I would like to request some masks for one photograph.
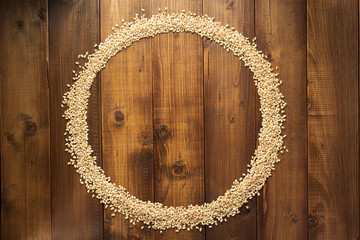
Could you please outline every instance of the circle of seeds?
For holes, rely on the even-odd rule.
[[[80,176],[80,183],[85,184],[90,194],[113,211],[113,216],[117,213],[122,213],[132,223],[141,222],[151,228],[162,231],[173,227],[176,231],[197,229],[201,231],[204,225],[211,227],[240,212],[239,208],[257,195],[274,168],[274,163],[279,162],[278,152],[288,151],[283,144],[283,139],[286,135],[281,134],[286,116],[284,110],[286,104],[278,87],[281,83],[264,54],[256,49],[256,44],[234,29],[223,25],[207,15],[199,16],[191,12],[176,14],[169,14],[165,11],[149,18],[141,17],[135,17],[133,22],[123,22],[121,26],[115,25],[113,34],[109,35],[104,42],[96,46],[93,54],[79,55],[79,57],[87,58],[88,62],[81,66],[79,73],[75,72],[74,83],[63,97],[63,103],[68,106],[63,117],[67,119],[66,132],[66,150],[72,156],[68,165],[73,165]],[[101,167],[96,164],[96,156],[92,156],[92,149],[88,142],[87,109],[91,86],[96,76],[111,58],[134,43],[144,38],[156,37],[156,35],[171,32],[181,32],[194,33],[213,41],[230,51],[244,63],[253,73],[253,78],[260,98],[262,121],[262,125],[258,138],[258,146],[250,161],[247,171],[241,178],[235,180],[230,189],[213,201],[202,205],[176,206],[165,206],[160,202],[143,201],[130,194],[125,188],[112,182]]]

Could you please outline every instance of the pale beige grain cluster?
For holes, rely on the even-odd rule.
[[[87,54],[78,56],[89,60],[74,77],[75,82],[64,96],[63,104],[68,105],[64,115],[68,121],[66,127],[66,150],[72,157],[69,163],[75,167],[81,178],[80,182],[86,185],[89,192],[108,208],[113,209],[113,215],[120,212],[132,223],[141,222],[149,227],[160,231],[173,228],[177,231],[197,229],[201,231],[203,225],[212,226],[224,221],[229,217],[239,213],[239,208],[257,195],[274,168],[274,164],[279,161],[278,156],[278,151],[284,151],[282,130],[285,119],[284,110],[286,106],[278,87],[281,83],[264,54],[256,49],[256,44],[251,42],[239,32],[227,26],[223,26],[207,15],[199,16],[191,12],[183,12],[179,14],[173,14],[161,13],[150,18],[143,17],[139,18],[135,17],[133,22],[123,22],[122,26],[116,25],[113,33],[104,42],[97,45],[93,54]],[[105,67],[107,62],[120,51],[130,46],[135,42],[143,38],[155,37],[156,35],[169,32],[184,32],[197,34],[219,44],[239,58],[253,73],[254,81],[260,97],[262,122],[258,140],[259,144],[250,162],[247,172],[240,179],[236,179],[231,187],[223,196],[219,196],[215,201],[201,205],[190,205],[186,207],[165,206],[158,202],[143,201],[130,194],[124,187],[115,185],[96,162],[96,157],[92,155],[92,149],[88,142],[87,108],[91,86],[98,72]]]

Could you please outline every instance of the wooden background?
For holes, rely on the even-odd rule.
[[[359,239],[359,74],[359,1],[353,0],[113,0],[1,0],[0,8],[1,180],[1,240],[22,239],[247,239]],[[69,157],[64,150],[64,137],[65,123],[60,105],[67,84],[72,83],[72,74],[78,54],[93,51],[93,46],[106,38],[114,25],[122,20],[129,21],[144,8],[148,17],[166,5],[171,13],[184,9],[214,17],[224,24],[229,24],[250,38],[257,37],[258,48],[264,51],[278,70],[283,83],[281,89],[287,100],[286,144],[290,152],[283,155],[272,177],[268,180],[259,197],[249,202],[249,210],[242,208],[241,213],[228,222],[202,232],[181,232],[167,231],[162,234],[130,225],[120,216],[115,217],[87,193],[74,169],[66,164]],[[256,146],[256,141],[261,122],[258,97],[249,71],[239,60],[216,44],[191,34],[171,34],[140,41],[112,59],[98,77],[93,86],[89,109],[90,141],[100,164],[116,183],[124,185],[139,198],[176,206],[211,201],[228,189],[233,180],[243,173]]]

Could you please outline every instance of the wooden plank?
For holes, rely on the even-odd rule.
[[[106,68],[101,72],[102,88],[103,145],[104,171],[111,177],[112,181],[125,187],[134,195],[140,199],[153,201],[153,150],[152,105],[152,79],[151,56],[151,39],[144,39],[125,50],[121,52],[108,63]],[[101,13],[101,36],[102,42],[111,32],[115,24],[121,24],[122,18],[126,21],[132,21],[136,14],[142,14],[141,9],[151,12],[150,1],[102,0],[100,5]],[[105,239],[154,239],[154,233],[148,229],[141,230],[140,225],[134,226],[121,215],[111,217],[112,211],[105,211],[104,234]]]
[[[238,58],[227,52],[220,46],[214,42],[206,40],[204,46],[204,86],[205,122],[205,167],[206,201],[209,202],[224,194],[230,187],[234,180],[240,178],[242,173],[245,173],[251,157],[254,153],[256,140],[255,129],[255,86],[253,82],[252,74],[249,69],[244,67],[243,63]],[[204,0],[204,12],[224,25],[228,24],[250,38],[254,37],[254,0],[217,1]],[[250,211],[243,207],[240,214],[230,218],[227,222],[206,230],[206,239],[256,239],[256,198],[249,202]]]
[[[42,0],[34,1],[7,1],[0,1],[1,28],[0,40],[2,45],[0,49],[0,86],[1,104],[0,108],[1,124],[1,239],[51,239],[51,200],[50,177],[50,163],[49,159],[50,151],[49,140],[50,136],[49,121],[49,94],[47,74],[47,59],[48,55],[47,46],[47,1]]]
[[[52,233],[53,239],[102,239],[103,235],[103,217],[102,206],[97,199],[92,199],[86,190],[85,186],[79,183],[79,176],[73,167],[66,165],[69,159],[69,155],[65,153],[65,141],[64,137],[65,125],[65,121],[62,116],[64,110],[60,107],[62,96],[67,90],[66,84],[72,84],[72,71],[80,69],[74,64],[77,61],[84,65],[85,60],[78,60],[77,55],[93,51],[93,45],[99,41],[99,8],[97,0],[89,1],[84,0],[74,1],[49,1],[50,45],[50,97],[51,139],[52,187]],[[100,131],[99,94],[99,79],[96,79],[91,90],[92,95],[90,99],[88,110],[89,136],[89,142],[101,165],[100,147]]]
[[[307,137],[306,114],[306,2],[302,0],[291,0],[285,2],[281,0],[272,0],[270,1],[256,1],[255,8],[255,31],[258,48],[268,56],[274,67],[279,65],[279,77],[284,82],[280,89],[283,94],[288,105],[286,109],[287,120],[285,124],[286,128],[284,132],[287,136],[285,143],[290,152],[280,156],[281,162],[275,166],[276,170],[263,189],[261,196],[258,200],[258,239],[269,239],[307,239]]]
[[[309,198],[308,202],[309,210],[309,239],[359,239],[359,185],[358,100],[358,11],[356,7],[359,1],[324,1],[318,0],[316,1],[308,1],[308,45],[307,54],[308,68],[308,134],[309,138],[308,145],[308,170],[309,176],[308,180]]]
[[[203,46],[202,39],[198,36],[186,33],[178,34],[169,33],[155,37],[152,42],[153,84],[154,143],[155,195],[155,200],[171,206],[186,206],[190,204],[204,204],[204,130],[203,101]],[[163,9],[167,6],[169,13],[180,12],[184,9],[202,15],[202,1],[173,1],[153,0],[152,4],[153,14],[157,13],[159,8]],[[157,239],[204,239],[205,233],[196,231],[175,233],[177,232],[171,230],[161,233],[157,232]]]

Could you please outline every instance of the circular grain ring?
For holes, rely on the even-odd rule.
[[[88,192],[92,194],[113,211],[122,214],[133,223],[140,222],[160,231],[173,228],[177,231],[184,229],[197,229],[201,231],[203,225],[213,225],[239,213],[239,208],[257,195],[274,168],[274,164],[279,161],[278,152],[285,149],[281,132],[286,115],[283,115],[286,104],[278,87],[281,83],[263,53],[257,50],[255,43],[250,41],[235,29],[224,26],[207,16],[197,16],[193,13],[169,14],[165,12],[154,15],[150,18],[135,18],[135,22],[125,23],[121,26],[116,25],[114,33],[108,36],[104,42],[98,45],[93,54],[86,56],[88,61],[74,78],[75,82],[69,87],[69,91],[64,95],[63,104],[67,105],[64,116],[68,120],[65,131],[67,151],[72,155],[69,164],[73,165],[80,176],[80,182],[86,185]],[[252,71],[255,84],[260,98],[262,121],[262,125],[258,138],[258,146],[250,160],[249,168],[244,176],[234,181],[230,189],[213,201],[202,205],[176,206],[165,206],[159,202],[143,201],[130,194],[124,187],[115,185],[96,162],[96,157],[92,155],[92,149],[88,142],[87,108],[90,93],[90,89],[95,77],[112,57],[135,42],[145,38],[153,37],[159,34],[170,32],[184,32],[197,34],[219,44],[239,58]]]

